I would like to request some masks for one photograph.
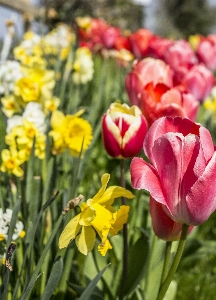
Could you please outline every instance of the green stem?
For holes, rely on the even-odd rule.
[[[167,242],[166,243],[165,255],[164,262],[161,278],[161,281],[160,286],[162,285],[168,273],[168,271],[170,263],[171,251],[172,243],[173,242],[169,241]]]
[[[122,280],[121,285],[119,298],[120,300],[124,298],[125,289],[126,285],[128,270],[128,231],[127,224],[126,222],[123,226],[123,263]],[[124,159],[121,159],[121,185],[124,189],[125,187],[125,174]],[[126,198],[124,197],[122,197],[122,205],[126,205]]]
[[[145,289],[147,294],[147,291],[149,286],[150,276],[150,272],[152,264],[153,259],[153,255],[156,244],[156,236],[157,235],[153,234],[151,245],[151,246],[150,250],[151,249],[149,257],[148,262],[147,270],[145,280]]]
[[[185,245],[188,232],[188,229],[189,225],[183,224],[182,226],[182,230],[181,237],[179,242],[177,251],[173,261],[172,265],[168,274],[165,280],[159,290],[159,292],[156,300],[163,300],[165,294],[173,278],[179,264],[184,248]]]

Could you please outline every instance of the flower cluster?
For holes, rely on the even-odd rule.
[[[12,210],[8,208],[7,208],[5,212],[4,213],[1,207],[0,210],[0,241],[7,241],[8,232],[12,216]],[[22,222],[17,220],[12,238],[13,241],[17,240],[19,237],[22,238],[25,236],[24,226]]]
[[[45,132],[46,130],[45,116],[39,103],[30,102],[26,107],[24,112],[22,116],[15,115],[7,120],[7,124],[5,140],[6,143],[9,147],[9,149],[4,149],[1,154],[2,159],[1,170],[3,172],[7,172],[15,175],[19,177],[23,175],[23,171],[21,167],[22,164],[29,159],[32,148],[34,143],[35,152],[35,156],[41,159],[45,158],[46,138]]]

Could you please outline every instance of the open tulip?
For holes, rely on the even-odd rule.
[[[141,103],[140,107],[147,120],[149,125],[150,125],[156,120],[163,116],[167,116],[176,117],[174,116],[186,117],[194,121],[195,121],[199,107],[199,103],[196,99],[192,94],[181,91],[184,88],[180,86],[173,88],[169,88],[163,84],[158,84],[154,87],[153,83],[149,83],[144,87],[143,92],[141,98]]]
[[[216,154],[211,136],[208,130],[201,125],[193,122],[188,119],[166,117],[162,117],[153,123],[146,136],[144,143],[144,152],[153,164],[148,163],[140,158],[133,158],[131,165],[131,176],[133,188],[148,190],[153,198],[158,202],[162,204],[164,211],[176,222],[189,225],[198,225],[206,221],[216,208]]]
[[[135,61],[131,70],[126,77],[125,84],[126,88],[129,98],[131,105],[138,105],[140,108],[141,102],[141,96],[144,87],[148,84],[152,82],[154,86],[159,83],[163,83],[169,87],[173,87],[173,73],[169,65],[168,65],[163,61],[159,59],[150,58],[146,58],[140,61]]]
[[[145,118],[142,114],[139,108],[136,106],[129,107],[127,104],[112,103],[106,114],[105,113],[102,119],[102,133],[104,145],[106,150],[110,156],[118,158],[125,158],[134,156],[141,150],[143,143],[147,130],[147,122]]]

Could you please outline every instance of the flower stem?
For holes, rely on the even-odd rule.
[[[171,253],[172,242],[171,241],[167,241],[166,243],[165,256],[164,262],[163,269],[161,277],[161,281],[160,285],[162,285],[168,273],[169,266]]]
[[[166,278],[162,284],[159,290],[159,292],[156,300],[163,300],[165,294],[173,278],[179,264],[184,248],[185,245],[188,232],[188,229],[189,225],[183,224],[182,226],[182,230],[181,237],[179,242],[177,251],[173,261],[172,265]]]
[[[128,271],[128,231],[127,224],[126,222],[123,226],[123,263],[122,278],[120,290],[119,299],[122,300],[124,297],[126,284]],[[125,187],[125,174],[124,159],[121,159],[121,185],[124,189]],[[124,197],[122,197],[122,205],[126,205],[126,198]]]

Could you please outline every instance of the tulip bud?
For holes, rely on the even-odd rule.
[[[104,145],[106,150],[110,156],[118,158],[123,158],[132,157],[136,155],[142,148],[144,139],[147,131],[147,122],[145,118],[142,114],[140,109],[136,106],[129,107],[127,104],[112,103],[106,114],[102,118],[102,133]]]

